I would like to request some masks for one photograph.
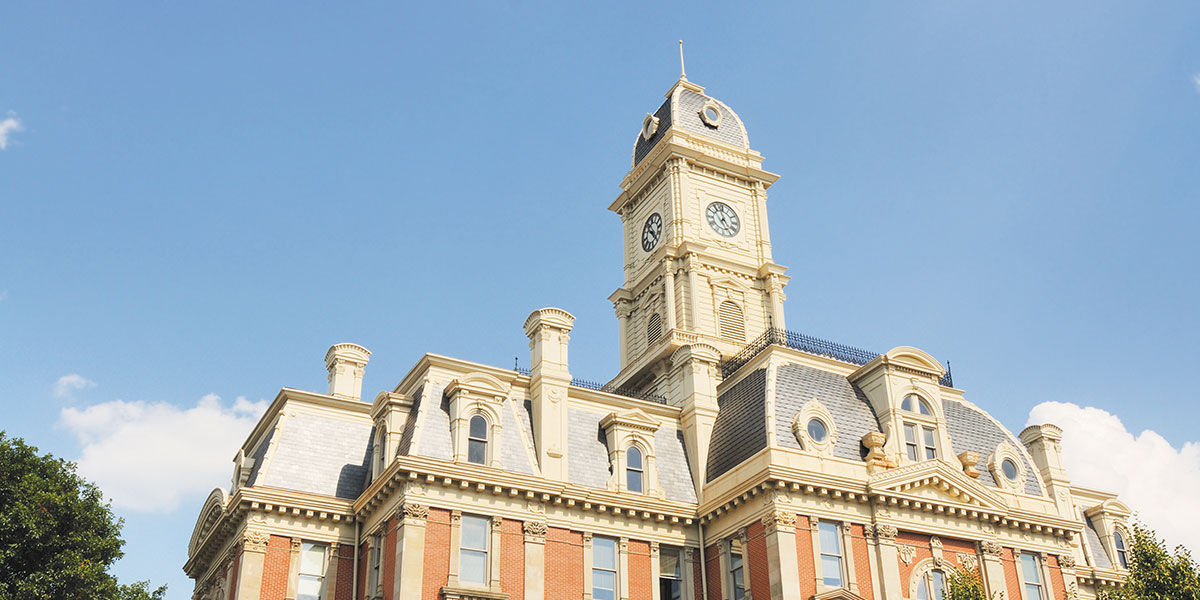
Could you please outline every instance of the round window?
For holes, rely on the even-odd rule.
[[[710,122],[716,122],[720,117],[718,110],[714,107],[710,106],[705,108],[705,115],[706,119]]]
[[[1011,459],[1006,458],[1002,462],[1001,466],[1003,474],[1011,481],[1015,481],[1018,476],[1018,468],[1015,462]]]
[[[811,440],[819,443],[824,441],[827,436],[827,430],[825,424],[818,419],[811,419],[807,426],[807,431]]]

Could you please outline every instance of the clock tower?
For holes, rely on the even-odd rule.
[[[769,328],[784,328],[785,269],[772,261],[765,192],[779,177],[762,169],[763,156],[751,149],[743,122],[733,110],[682,75],[667,93],[665,102],[652,114],[647,114],[634,144],[631,170],[621,183],[622,191],[608,208],[620,215],[623,228],[624,284],[611,295],[619,322],[620,372],[609,384],[667,396],[673,404],[683,401],[669,374],[675,353],[688,345],[714,357],[730,357]]]

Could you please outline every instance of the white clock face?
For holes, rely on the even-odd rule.
[[[707,220],[711,228],[719,234],[725,237],[734,237],[740,230],[740,220],[735,211],[728,205],[722,202],[714,202],[709,204],[706,210],[706,214]]]
[[[642,233],[642,247],[644,251],[648,252],[656,246],[661,236],[662,230],[662,221],[661,217],[658,213],[654,213],[647,218]]]

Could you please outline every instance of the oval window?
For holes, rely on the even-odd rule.
[[[807,426],[807,431],[811,440],[818,443],[823,442],[827,436],[827,429],[824,423],[818,419],[811,419]]]
[[[1015,481],[1018,476],[1018,468],[1015,462],[1011,459],[1005,458],[1002,463],[1001,466],[1003,474],[1011,481]]]

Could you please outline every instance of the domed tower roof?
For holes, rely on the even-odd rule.
[[[747,132],[739,116],[726,104],[704,93],[704,88],[688,81],[685,76],[681,78],[666,95],[666,100],[652,115],[648,114],[644,120],[642,129],[638,134],[634,145],[632,165],[636,167],[657,145],[674,128],[744,150],[750,150]]]

